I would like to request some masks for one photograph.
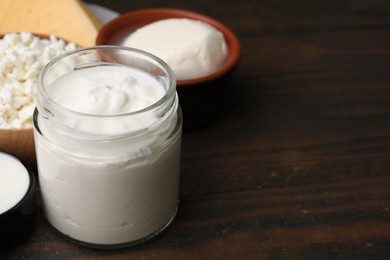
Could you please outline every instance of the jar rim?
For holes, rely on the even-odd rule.
[[[68,112],[81,117],[98,118],[102,119],[107,118],[118,118],[131,116],[141,114],[152,110],[162,106],[168,100],[174,98],[176,91],[176,79],[173,70],[160,58],[148,52],[138,49],[129,47],[113,45],[98,45],[96,46],[86,47],[66,52],[57,56],[48,62],[41,72],[38,79],[38,93],[57,107]],[[87,53],[93,51],[100,51],[98,50],[121,51],[129,53],[133,53],[146,58],[162,67],[167,76],[168,80],[166,91],[162,97],[152,104],[141,109],[140,109],[126,113],[105,115],[81,112],[65,107],[50,97],[45,88],[44,77],[51,69],[55,64],[67,57],[81,53]]]

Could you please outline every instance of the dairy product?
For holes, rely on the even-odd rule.
[[[35,107],[36,93],[37,93],[35,85],[39,74],[44,66],[54,57],[67,51],[76,49],[75,43],[67,43],[51,34],[50,39],[41,39],[28,32],[10,33],[5,35],[0,41],[0,128],[27,128],[32,127],[32,115]]]
[[[73,41],[82,46],[91,46],[95,44],[95,40],[98,31],[101,26],[96,18],[80,0],[0,0],[0,34],[15,32],[22,32],[26,31],[43,34],[53,34],[69,41]]]
[[[0,152],[0,168],[1,166],[0,175],[0,214],[1,214],[9,210],[20,202],[26,194],[30,183],[28,171],[19,160],[7,154]]]
[[[227,59],[229,50],[226,42],[222,33],[210,25],[201,21],[182,18],[172,18],[158,21],[140,28],[125,38],[121,44],[125,46],[136,48],[152,53],[165,61],[173,70],[177,79],[182,80],[190,79],[205,76],[212,73],[221,67]]]
[[[147,156],[147,158],[109,162],[102,161],[98,162],[77,159],[69,160],[57,151],[53,153],[49,147],[43,145],[42,141],[38,141],[38,163],[40,163],[40,182],[44,204],[45,214],[49,222],[62,233],[76,240],[96,244],[119,244],[139,240],[145,238],[161,229],[170,222],[177,209],[179,181],[179,166],[176,162],[180,156],[180,139],[176,138],[173,144],[169,146],[165,152],[160,154]]]
[[[125,67],[113,66],[101,66],[81,70],[77,70],[56,80],[56,88],[48,88],[48,94],[57,102],[67,108],[78,112],[96,115],[113,115],[124,114],[140,110],[151,105],[160,99],[166,93],[161,85],[151,77],[137,70]],[[62,92],[66,87],[67,93]]]
[[[103,246],[130,244],[155,235],[163,229],[171,221],[177,210],[179,185],[181,136],[177,111],[177,97],[173,96],[175,101],[170,109],[163,113],[163,118],[159,115],[160,105],[165,103],[168,91],[160,80],[138,69],[116,64],[102,64],[98,66],[83,66],[72,70],[39,89],[47,94],[53,106],[41,107],[49,100],[39,95],[38,102],[39,119],[34,124],[39,178],[45,214],[49,222],[62,233],[75,240],[94,245]],[[48,70],[49,74],[56,70]],[[50,113],[44,114],[48,108]]]

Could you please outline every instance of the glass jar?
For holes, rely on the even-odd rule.
[[[102,248],[118,248],[133,245],[148,240],[162,231],[173,219],[177,211],[178,203],[182,118],[176,92],[176,83],[173,72],[162,60],[150,54],[134,49],[116,46],[97,46],[66,53],[52,60],[42,71],[38,84],[37,108],[34,114],[34,132],[39,179],[45,216],[50,224],[67,238],[87,246]],[[61,99],[65,96],[77,99],[85,92],[76,80],[77,73],[85,73],[86,78],[99,76],[93,84],[100,84],[99,80],[116,82],[116,78],[106,71],[119,71],[124,69],[128,75],[147,78],[164,90],[163,96],[151,104],[131,112],[116,112],[109,107],[116,106],[118,102],[128,105],[121,97],[111,100],[108,92],[99,96],[92,96],[93,101],[102,106],[98,112],[87,112],[74,109]],[[96,108],[95,103],[84,102],[82,98],[73,104],[92,110]],[[144,91],[148,83],[136,85],[137,91]],[[101,87],[109,91],[112,86],[108,84]],[[131,79],[126,86],[121,87],[131,87]],[[64,77],[68,79],[59,84]]]

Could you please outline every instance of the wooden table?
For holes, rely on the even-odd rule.
[[[136,247],[120,250],[100,250],[85,248],[64,240],[46,223],[40,209],[30,235],[20,243],[1,250],[0,259],[99,259],[120,258],[151,259],[389,259],[390,255],[390,3],[384,0],[272,1],[258,0],[156,1],[89,0],[122,13],[136,9],[156,7],[177,7],[200,12],[218,19],[230,27],[239,37],[242,49],[241,61],[230,81],[230,91],[223,96],[230,104],[219,118],[205,127],[184,133],[183,140],[181,183],[181,200],[178,214],[170,228],[155,239]]]

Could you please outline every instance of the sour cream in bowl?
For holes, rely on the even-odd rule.
[[[228,94],[229,77],[237,65],[240,57],[240,44],[234,33],[225,25],[219,21],[206,15],[182,9],[157,8],[139,10],[126,13],[120,16],[103,26],[97,37],[96,45],[120,45],[140,49],[154,54],[166,62],[173,70],[177,79],[177,89],[184,118],[184,129],[190,129],[204,125],[210,122],[220,114],[226,104],[224,96]]]
[[[20,160],[13,156],[4,152],[0,152],[0,231],[0,241],[2,242],[16,239],[23,234],[29,225],[31,225],[31,220],[35,211],[35,186],[36,186],[34,174],[25,167]]]

